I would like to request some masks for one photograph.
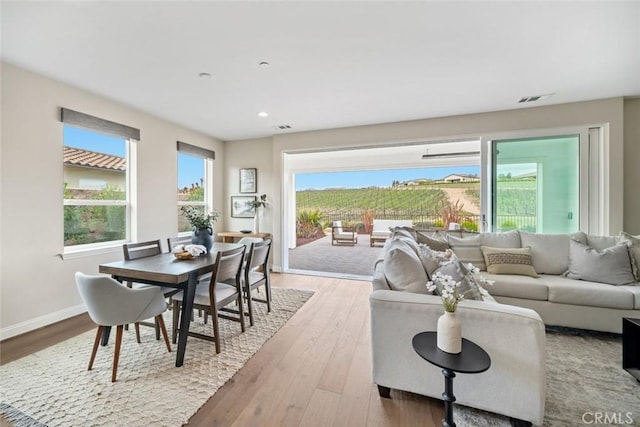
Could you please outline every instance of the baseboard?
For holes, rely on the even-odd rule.
[[[52,313],[32,319],[4,328],[0,329],[0,341],[49,325],[69,318],[83,313],[87,311],[85,304],[81,304],[76,306],[72,307]]]
[[[281,266],[275,266],[275,265],[271,267],[271,270],[274,272],[278,273],[282,273],[282,269]]]

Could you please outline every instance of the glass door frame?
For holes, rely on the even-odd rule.
[[[493,207],[492,192],[493,155],[492,153],[494,141],[533,138],[550,138],[565,135],[579,135],[579,205],[580,213],[579,229],[590,234],[608,235],[608,217],[603,190],[608,188],[608,172],[605,161],[608,150],[605,125],[585,125],[559,128],[523,130],[486,134],[481,137],[481,189],[480,193],[481,201],[481,231],[486,232],[492,230]]]

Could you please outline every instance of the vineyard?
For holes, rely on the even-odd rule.
[[[378,188],[309,190],[300,191],[296,193],[297,216],[315,212],[321,218],[323,227],[330,225],[332,221],[341,220],[343,224],[358,227],[362,230],[367,228],[367,223],[371,218],[380,219],[411,219],[416,227],[426,229],[436,227],[446,227],[449,222],[460,222],[466,230],[478,231],[479,216],[463,206],[456,200],[451,200],[442,186],[427,186]],[[536,216],[536,180],[505,180],[498,183],[498,228],[502,230],[518,228],[535,232]],[[476,206],[480,205],[479,183],[457,183],[456,188],[465,188],[464,193],[466,198],[473,201]]]

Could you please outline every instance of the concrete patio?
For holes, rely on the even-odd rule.
[[[289,250],[289,269],[298,272],[309,271],[315,274],[328,273],[332,276],[338,275],[346,278],[369,279],[373,275],[374,265],[382,251],[382,245],[378,244],[374,247],[370,247],[369,235],[359,234],[356,246],[342,245],[331,246],[331,235]]]

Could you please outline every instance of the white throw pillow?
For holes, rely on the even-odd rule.
[[[427,294],[426,284],[429,280],[426,272],[415,250],[408,245],[404,239],[392,239],[389,244],[384,255],[384,267],[385,275],[391,289],[400,291]]]
[[[520,237],[518,231],[514,230],[507,232],[495,232],[481,233],[477,235],[466,237],[456,237],[448,234],[448,241],[451,248],[461,262],[472,264],[481,270],[486,270],[486,266],[483,254],[480,248],[481,245],[500,248],[521,248]]]
[[[569,269],[567,273],[567,278],[597,282],[615,285],[623,285],[636,282],[632,272],[629,251],[628,247],[626,243],[621,243],[600,251],[585,245],[572,239],[570,243]]]
[[[520,235],[522,247],[531,247],[532,261],[536,272],[542,274],[547,274],[562,275],[567,271],[569,262],[569,244],[571,237],[567,234],[535,234],[520,231]]]

